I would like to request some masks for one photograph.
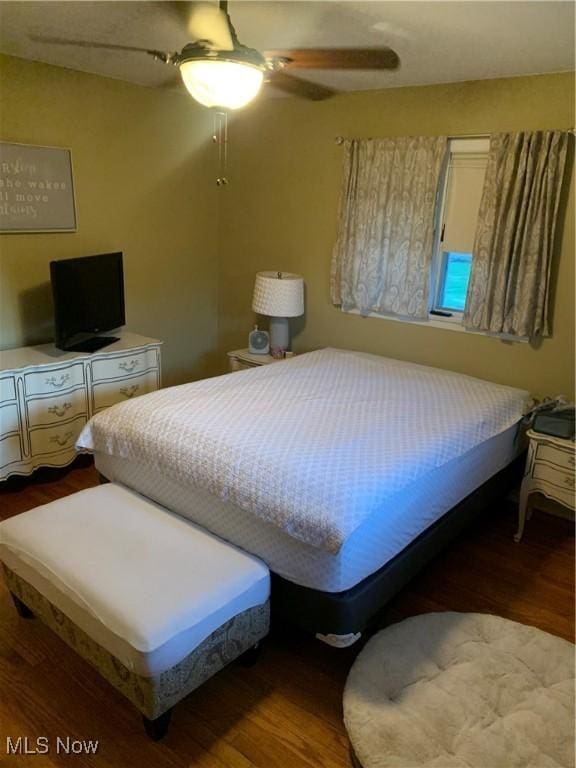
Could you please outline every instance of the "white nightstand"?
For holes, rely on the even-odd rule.
[[[515,541],[519,542],[522,537],[527,516],[528,498],[531,493],[538,492],[570,509],[575,511],[575,443],[570,440],[558,438],[528,429],[527,436],[530,439],[525,473],[520,492],[518,530],[514,537]],[[531,512],[528,511],[528,520]]]
[[[268,354],[258,354],[250,353],[248,349],[241,349],[228,352],[227,355],[229,359],[229,370],[233,372],[278,362],[283,358],[275,358]],[[294,352],[286,352],[286,359],[294,356]]]

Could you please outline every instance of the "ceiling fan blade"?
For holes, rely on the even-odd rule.
[[[97,49],[126,51],[135,52],[141,52],[156,56],[166,56],[163,52],[151,49],[125,45],[104,43],[82,40],[75,40],[56,37],[36,36],[32,35],[29,39],[35,42],[60,45],[72,46]]]
[[[274,87],[282,91],[298,97],[305,98],[310,100],[319,101],[327,99],[338,93],[329,88],[299,78],[293,77],[284,71],[280,70],[278,71],[270,72],[268,76],[268,82]]]
[[[265,51],[265,56],[269,58],[290,59],[286,66],[292,69],[348,69],[352,70],[391,69],[397,69],[401,61],[396,52],[389,48],[359,49],[302,49]]]
[[[193,41],[205,41],[210,43],[212,48],[218,50],[233,50],[234,44],[227,13],[217,6],[209,3],[200,2],[192,4],[188,21],[188,31]]]

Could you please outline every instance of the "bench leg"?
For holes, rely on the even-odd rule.
[[[247,667],[251,667],[257,662],[260,656],[261,652],[261,644],[258,642],[242,654],[239,659],[243,666]]]
[[[19,616],[25,619],[30,619],[34,618],[34,614],[28,606],[23,602],[14,594],[10,593],[15,607]]]
[[[143,716],[143,723],[146,734],[154,741],[159,741],[165,736],[168,730],[172,713],[172,709],[171,708],[157,718],[153,720],[148,719],[147,717]]]

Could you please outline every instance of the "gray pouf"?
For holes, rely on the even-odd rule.
[[[569,768],[574,767],[574,647],[571,643],[535,628],[487,614],[445,612],[419,615],[387,628],[372,638],[357,658],[349,674],[344,693],[344,719],[353,750],[362,768]]]

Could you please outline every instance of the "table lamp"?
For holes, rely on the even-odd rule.
[[[256,313],[270,317],[270,350],[290,350],[290,330],[288,318],[302,315],[304,311],[304,302],[303,279],[300,275],[287,272],[262,271],[257,273],[254,289],[252,308]]]

